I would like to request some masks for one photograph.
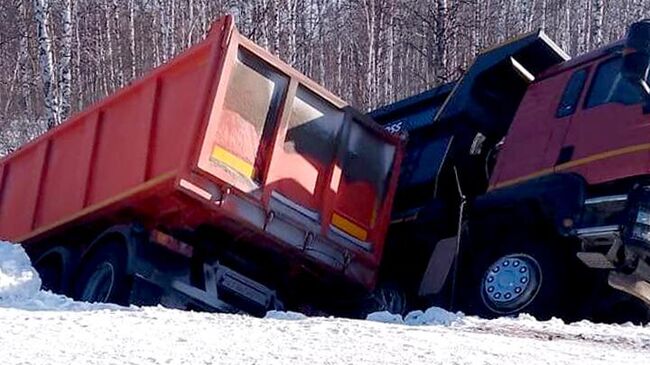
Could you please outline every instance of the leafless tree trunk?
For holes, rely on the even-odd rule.
[[[136,47],[135,24],[135,0],[129,0],[128,6],[129,14],[129,40],[130,62],[130,78],[135,80],[136,74]]]
[[[448,12],[447,0],[436,0],[437,4],[436,35],[436,48],[437,52],[436,59],[436,73],[438,82],[445,82],[447,77],[445,70],[447,70],[448,63],[446,41],[448,36],[447,21],[447,10]]]
[[[592,35],[591,46],[596,48],[603,46],[603,31],[602,31],[604,11],[604,0],[593,0],[593,12]]]
[[[72,56],[73,24],[73,4],[72,0],[63,0],[63,7],[61,13],[63,32],[61,50],[61,55],[59,63],[59,77],[60,99],[60,119],[63,120],[70,114],[71,106],[72,68],[71,70]]]
[[[46,115],[46,123],[48,130],[60,123],[59,105],[56,86],[56,79],[54,68],[54,61],[52,47],[52,40],[49,33],[50,21],[50,5],[49,0],[33,0],[34,10],[34,15],[37,27],[37,35],[39,47],[38,51],[39,57],[39,63],[41,74],[41,79],[43,86],[43,92]]]

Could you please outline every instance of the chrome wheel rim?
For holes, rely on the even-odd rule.
[[[481,284],[481,294],[484,304],[491,310],[497,313],[504,314],[517,312],[521,310],[531,303],[538,293],[542,283],[541,268],[537,260],[531,256],[523,254],[510,254],[500,258],[491,265],[484,274]]]

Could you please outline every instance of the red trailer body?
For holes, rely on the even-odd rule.
[[[396,183],[401,155],[399,139],[389,135],[320,86],[239,34],[232,24],[232,17],[225,17],[216,22],[206,39],[150,74],[91,107],[0,161],[0,238],[35,246],[54,240],[65,241],[72,231],[101,222],[138,221],[148,228],[191,229],[205,225],[225,230],[244,244],[264,245],[290,256],[297,267],[315,267],[340,274],[349,281],[372,289],[375,282]]]

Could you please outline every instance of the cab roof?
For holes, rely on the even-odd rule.
[[[543,72],[539,75],[538,80],[544,79],[565,71],[567,70],[574,69],[582,65],[590,62],[596,59],[602,58],[615,53],[622,51],[625,42],[624,40],[620,40],[595,50],[576,57],[553,66]]]

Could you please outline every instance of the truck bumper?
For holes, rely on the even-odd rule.
[[[577,257],[587,266],[594,269],[608,270],[608,285],[616,289],[625,292],[638,298],[650,306],[650,191],[646,187],[632,191],[629,195],[620,195],[595,198],[586,200],[583,215],[583,228],[576,229],[576,235],[581,241],[581,251],[577,253]],[[595,221],[603,222],[607,225],[584,227],[589,217],[598,216],[593,212],[597,212],[601,215]]]

